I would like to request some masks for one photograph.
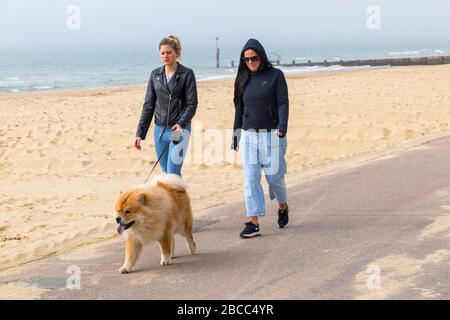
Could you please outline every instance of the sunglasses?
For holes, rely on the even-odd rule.
[[[252,62],[256,62],[260,60],[260,57],[258,56],[253,56],[251,57],[243,57],[243,62],[245,63],[249,63],[250,61]]]

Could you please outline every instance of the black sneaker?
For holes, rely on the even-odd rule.
[[[284,228],[288,223],[289,219],[288,215],[289,211],[289,208],[286,203],[286,210],[282,210],[278,209],[278,227],[280,228]]]
[[[256,225],[251,222],[248,222],[243,225],[245,226],[243,230],[240,234],[240,237],[243,238],[249,238],[261,235],[259,225]]]

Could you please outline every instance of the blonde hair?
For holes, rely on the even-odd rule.
[[[181,43],[178,37],[174,35],[168,35],[161,40],[159,44],[159,48],[160,50],[163,45],[169,45],[172,47],[176,54],[178,58],[180,58],[182,49],[181,47]]]

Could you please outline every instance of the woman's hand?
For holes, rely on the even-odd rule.
[[[143,140],[139,137],[136,137],[134,144],[134,146],[137,150],[141,150],[142,149],[141,146],[141,140]]]
[[[177,131],[181,133],[183,132],[183,128],[178,124],[176,124],[171,128],[173,131]]]
[[[278,136],[278,137],[283,138],[285,135],[285,133],[279,130],[276,131],[276,132]]]

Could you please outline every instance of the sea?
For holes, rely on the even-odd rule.
[[[105,88],[141,84],[145,84],[148,80],[151,71],[161,65],[158,48],[150,46],[93,46],[73,47],[7,48],[0,47],[0,93],[12,93],[35,92],[87,88]],[[450,43],[446,46],[441,44],[423,46],[419,45],[410,46],[405,45],[399,46],[394,45],[375,47],[342,45],[342,46],[317,45],[313,46],[301,45],[265,46],[270,60],[285,63],[315,61],[334,60],[371,59],[450,55]],[[237,45],[220,48],[220,68],[216,67],[216,46],[185,48],[180,62],[194,70],[197,80],[202,81],[213,79],[234,78],[236,73],[241,48]],[[280,67],[285,73],[303,73],[336,70],[354,69],[355,67],[329,66],[331,67]],[[235,67],[231,67],[233,60]],[[356,68],[370,68],[365,66]]]

